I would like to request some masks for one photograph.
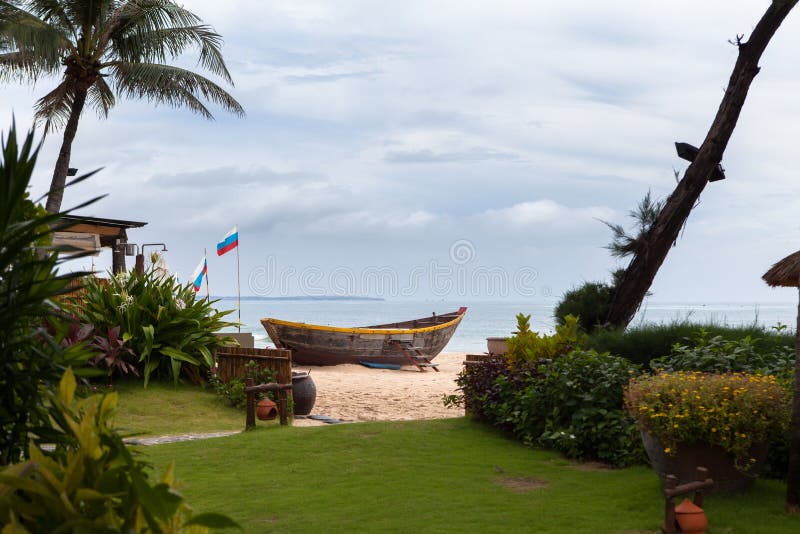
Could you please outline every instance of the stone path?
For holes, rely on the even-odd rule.
[[[225,432],[202,433],[174,435],[147,437],[133,437],[124,439],[125,443],[131,445],[146,446],[187,441],[217,438],[224,437],[240,433],[240,431],[223,431]],[[309,416],[295,416],[295,420],[309,419],[326,424],[337,424],[347,422],[335,418],[319,415],[311,415]]]
[[[224,437],[240,433],[238,431],[228,431],[224,432],[205,433],[191,434],[187,434],[167,436],[145,437],[141,437],[125,438],[124,443],[132,445],[140,445],[145,446],[179,442]]]

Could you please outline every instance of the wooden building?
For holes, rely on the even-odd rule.
[[[102,248],[112,248],[112,273],[125,272],[125,256],[134,254],[126,254],[126,246],[128,242],[127,229],[144,227],[146,222],[120,220],[114,219],[69,215],[65,215],[62,219],[65,223],[73,223],[61,231],[67,234],[90,235],[97,236],[94,241]]]

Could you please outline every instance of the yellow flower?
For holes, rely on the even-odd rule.
[[[671,452],[671,448],[667,447],[664,450],[665,453],[669,454]]]

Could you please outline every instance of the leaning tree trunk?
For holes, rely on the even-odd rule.
[[[726,91],[714,120],[695,158],[668,199],[656,220],[647,234],[641,251],[636,253],[627,268],[621,281],[616,290],[607,322],[614,327],[626,327],[640,306],[655,277],[705,186],[711,173],[722,159],[723,154],[735,127],[752,81],[759,72],[758,62],[766,47],[776,31],[798,0],[773,0],[746,43],[737,39],[739,53]]]
[[[48,195],[46,206],[46,210],[50,213],[56,213],[60,211],[69,168],[72,144],[76,134],[79,120],[87,97],[88,87],[83,87],[79,85],[75,91],[74,99],[71,106],[70,115],[64,130],[62,145],[56,163]]]

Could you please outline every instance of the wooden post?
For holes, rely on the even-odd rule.
[[[277,403],[282,425],[288,425],[287,403],[286,400],[288,397],[287,392],[293,388],[291,383],[273,383],[254,385],[252,378],[246,378],[246,384],[245,391],[247,398],[247,409],[246,430],[255,427],[255,397],[256,393],[265,392],[277,392],[278,403]]]
[[[667,497],[665,500],[665,514],[664,523],[662,527],[662,532],[665,534],[675,534],[676,530],[675,526],[676,522],[675,515],[675,505],[672,497]],[[677,486],[678,478],[674,475],[667,475],[665,483],[665,493],[669,492],[675,489]]]
[[[277,393],[277,401],[280,420],[280,425],[288,425],[288,396],[286,390],[280,389]]]
[[[135,269],[136,273],[140,275],[144,274],[145,268],[145,260],[144,255],[140,253],[136,255],[135,262]]]
[[[703,467],[698,467],[696,471],[696,480],[679,486],[677,484],[678,480],[675,475],[668,474],[666,477],[663,491],[665,499],[665,516],[662,531],[665,534],[677,534],[674,498],[678,496],[694,492],[693,502],[697,507],[702,507],[703,499],[703,492],[711,489],[714,484],[712,479],[708,478],[709,471]]]
[[[696,480],[706,482],[710,481],[708,474],[709,474],[708,469],[704,467],[697,467],[696,474]],[[693,503],[697,506],[702,508],[703,501],[704,497],[702,488],[698,488],[695,492],[693,499]]]
[[[249,430],[255,427],[255,392],[248,389],[254,387],[254,382],[253,378],[246,378],[246,397],[247,401],[246,412],[246,426],[245,430]]]
[[[127,242],[127,235],[124,229],[123,229],[118,236],[112,248],[112,273],[115,274],[121,273],[126,271],[124,246]]]

